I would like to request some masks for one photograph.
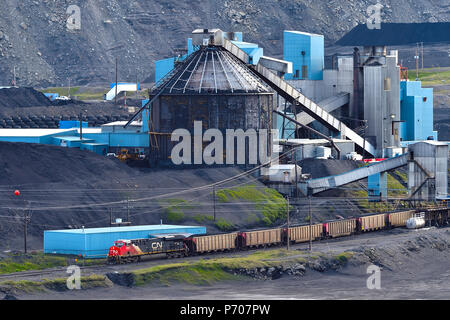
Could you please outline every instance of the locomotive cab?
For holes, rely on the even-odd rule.
[[[131,242],[130,240],[118,240],[114,242],[114,245],[119,248],[123,247],[124,246],[128,246],[132,243]]]

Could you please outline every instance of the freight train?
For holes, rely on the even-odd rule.
[[[309,225],[304,225],[257,230],[210,235],[157,235],[147,239],[118,240],[109,250],[108,257],[108,263],[117,263],[138,262],[143,255],[166,254],[168,258],[175,257],[182,257],[212,252],[240,250],[245,250],[251,248],[284,245],[288,242],[297,243],[333,238],[399,227],[405,227],[409,219],[414,216],[416,210],[376,214]],[[426,225],[448,225],[448,208],[428,209],[425,214]]]

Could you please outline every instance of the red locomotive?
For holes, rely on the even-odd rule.
[[[187,256],[189,250],[185,243],[186,235],[178,235],[165,234],[161,235],[152,235],[151,238],[144,239],[120,240],[115,241],[114,246],[110,247],[108,254],[108,263],[117,263],[136,262],[140,261],[141,257],[145,255],[160,254],[165,254],[169,257],[178,257]]]

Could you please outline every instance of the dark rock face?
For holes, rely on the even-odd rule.
[[[119,71],[122,81],[133,81],[138,77],[139,81],[154,79],[154,60],[175,56],[175,49],[185,47],[186,39],[194,28],[210,28],[217,27],[227,31],[243,31],[245,41],[261,43],[267,55],[282,56],[282,30],[297,30],[323,34],[328,45],[341,37],[355,26],[366,22],[368,6],[374,3],[368,0],[348,1],[310,1],[306,0],[292,1],[254,0],[212,0],[193,3],[189,1],[105,0],[80,2],[81,30],[71,30],[67,28],[69,3],[62,1],[3,0],[0,15],[0,83],[11,84],[15,65],[18,85],[67,85],[69,76],[74,84],[81,85],[93,82],[108,82],[114,80],[114,60],[119,57]],[[449,21],[448,0],[421,0],[400,4],[395,0],[386,0],[381,13],[382,22],[428,22]]]

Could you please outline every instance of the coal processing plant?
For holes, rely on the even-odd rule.
[[[371,186],[369,194],[386,197],[386,171],[408,164],[413,176],[426,169],[431,178],[424,182],[411,178],[408,187],[411,196],[424,193],[431,197],[447,197],[447,175],[439,176],[436,172],[446,172],[448,142],[438,142],[437,132],[433,130],[433,89],[421,87],[421,82],[407,80],[407,71],[399,62],[398,51],[381,44],[378,37],[371,45],[369,38],[360,35],[355,39],[364,39],[358,48],[358,40],[352,42],[354,49],[351,55],[333,55],[331,69],[325,68],[324,35],[285,30],[283,34],[283,60],[264,55],[264,48],[254,43],[244,42],[242,32],[225,32],[219,29],[195,29],[188,40],[185,54],[155,62],[155,84],[149,91],[149,98],[144,100],[136,112],[124,120],[89,126],[86,122],[61,120],[57,129],[0,129],[0,141],[26,142],[48,144],[85,149],[104,155],[113,154],[126,160],[133,159],[142,160],[155,167],[183,165],[206,165],[195,161],[195,152],[174,165],[173,148],[180,141],[172,138],[175,130],[182,129],[195,137],[200,134],[200,147],[196,147],[193,138],[191,150],[202,151],[208,144],[201,135],[209,129],[218,129],[224,136],[227,130],[241,130],[245,133],[274,129],[276,134],[263,137],[269,147],[267,153],[289,153],[281,159],[281,166],[261,171],[262,179],[281,189],[284,182],[295,183],[302,194],[315,193],[368,177]],[[310,158],[324,158],[360,160],[367,159],[385,160],[348,173],[341,177],[330,177],[323,186],[307,180],[308,172],[303,172],[293,163]],[[413,146],[427,142],[436,151],[433,164],[417,163],[417,157],[429,155],[408,152],[410,148],[425,149]],[[231,151],[227,149],[226,139],[222,141],[223,150],[215,159],[215,164],[235,164],[234,139]],[[118,92],[139,88],[139,84],[113,83],[105,99],[111,99]],[[245,149],[245,165],[249,164],[251,142]],[[295,169],[296,178],[283,176],[291,174],[288,166]],[[195,132],[195,123],[200,123],[200,132]],[[419,41],[423,34],[418,33],[414,41]],[[389,39],[389,45],[395,45],[395,39]],[[234,159],[225,159],[231,153]],[[349,44],[345,36],[342,41]]]

